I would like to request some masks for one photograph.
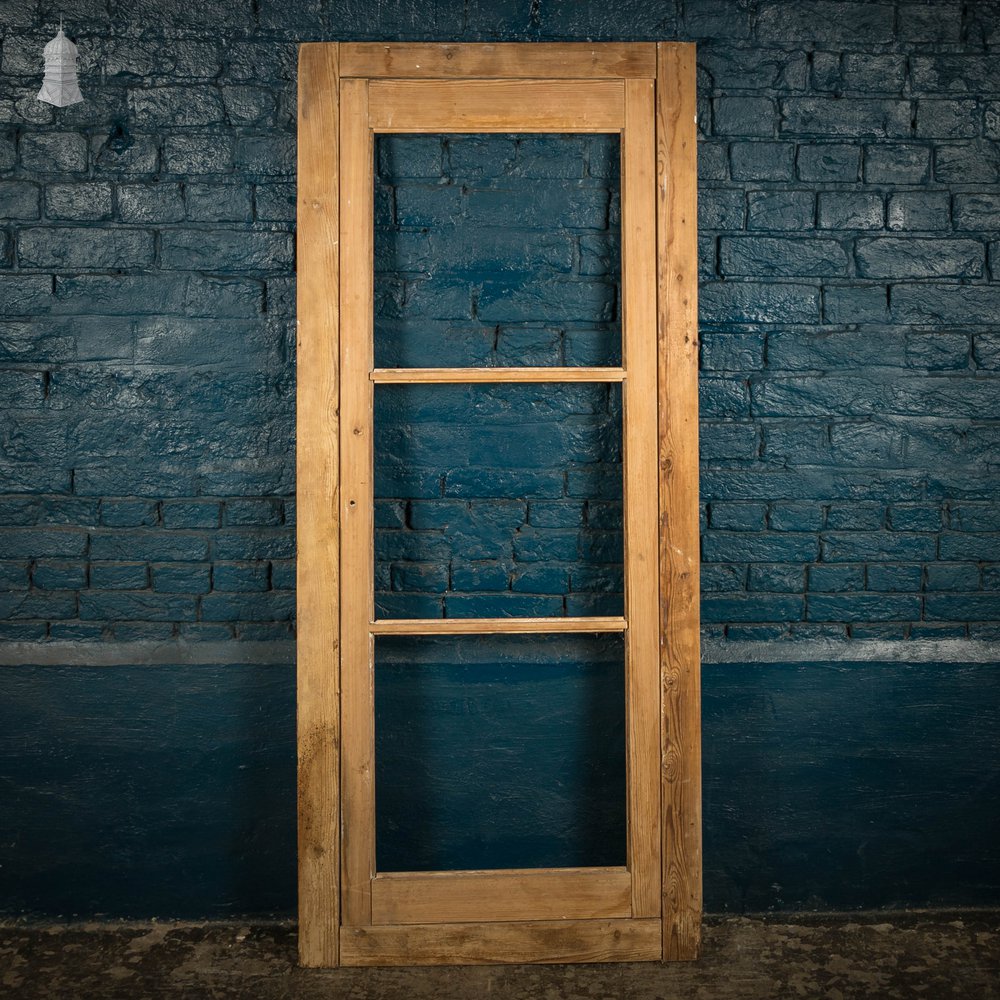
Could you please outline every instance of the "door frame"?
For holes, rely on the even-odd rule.
[[[700,701],[699,695],[695,91],[694,46],[686,43],[508,44],[313,43],[301,46],[299,72],[297,487],[299,899],[299,961],[308,966],[688,959],[699,951],[701,907]],[[628,646],[629,869],[545,869],[512,872],[376,873],[374,867],[372,651],[375,634],[435,634],[557,631],[624,631]],[[356,570],[371,561],[371,407],[375,382],[480,381],[623,381],[626,525],[626,616],[621,619],[375,621],[369,579],[358,584]],[[375,132],[618,132],[622,137],[623,366],[619,369],[417,369],[418,373],[372,367],[372,143]]]

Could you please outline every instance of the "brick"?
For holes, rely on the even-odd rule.
[[[860,192],[820,192],[818,199],[818,216],[820,228],[870,230],[884,228],[884,211],[883,200],[880,195]]]
[[[698,63],[708,71],[717,87],[750,88],[771,88],[781,90],[802,90],[806,87],[807,65],[806,53],[800,51],[790,51],[756,45],[751,48],[733,47],[713,41],[713,45],[698,50]],[[727,4],[727,10],[731,13],[733,8]]]
[[[771,592],[801,594],[805,588],[805,567],[799,564],[771,563],[754,563],[749,566],[749,590],[756,592]]]
[[[35,316],[49,311],[52,297],[51,293],[52,281],[50,276],[18,274],[11,276],[0,275],[0,315],[5,318],[17,316]]]
[[[760,445],[758,428],[752,423],[731,423],[703,422],[698,440],[702,462],[720,461],[726,459],[736,459],[751,460],[756,458]]]
[[[407,136],[390,134],[376,136],[376,160],[378,174],[383,177],[390,177],[394,180],[408,178],[428,178],[436,180],[441,177],[443,148],[441,138],[437,136]],[[447,142],[453,169],[464,161],[463,147],[477,140],[454,139]],[[495,162],[491,165],[486,157],[473,154],[468,157],[475,164],[484,169],[495,169]],[[514,148],[512,142],[504,145],[507,155],[507,163],[513,158]]]
[[[213,590],[235,592],[260,592],[268,590],[268,567],[265,561],[249,561],[247,562],[217,562],[213,565],[212,580]]]
[[[764,335],[758,332],[734,333],[704,330],[701,337],[701,370],[706,371],[749,371],[761,369],[764,365]]]
[[[969,367],[970,355],[970,339],[967,334],[942,332],[908,333],[905,341],[907,366],[933,371],[964,370]]]
[[[931,324],[993,325],[1000,308],[1000,287],[950,284],[940,285],[922,283],[913,285],[902,284],[893,286],[892,311],[893,322]]]
[[[721,593],[737,591],[744,589],[747,576],[747,568],[743,565],[705,563],[701,564],[701,593]]]
[[[808,566],[808,592],[836,593],[860,591],[864,590],[865,570],[864,565],[846,564],[834,564],[821,563]]]
[[[163,169],[169,173],[187,175],[225,174],[232,170],[234,160],[233,143],[231,136],[216,131],[203,133],[178,133],[165,136],[162,149]]]
[[[180,528],[214,528],[220,525],[220,503],[212,501],[168,501],[162,505],[162,516],[164,526],[171,529]]]
[[[274,526],[282,524],[282,505],[280,501],[275,499],[246,499],[227,500],[225,507],[225,520],[227,525],[232,526],[264,525],[269,526]]]
[[[223,103],[218,89],[213,86],[166,86],[129,90],[129,100],[130,120],[143,127],[157,127],[200,126],[218,124],[224,120]]]
[[[747,181],[758,180],[787,180],[792,179],[795,149],[792,143],[757,141],[755,142],[733,142],[730,148],[730,169],[733,180]]]
[[[0,396],[3,400],[5,408],[33,408],[41,406],[46,394],[46,384],[44,376],[41,372],[0,369]]]
[[[85,269],[141,267],[153,261],[153,236],[150,232],[128,229],[84,229],[51,227],[36,229],[25,229],[19,234],[18,257],[22,266],[67,269]]]
[[[996,143],[986,140],[968,142],[941,144],[934,149],[934,177],[939,182],[949,184],[954,183],[959,184],[980,183],[995,184],[1000,182],[1000,150]]]
[[[210,563],[155,563],[151,566],[153,591],[163,593],[206,593],[210,586]]]
[[[842,245],[835,240],[818,238],[800,239],[756,236],[752,237],[723,237],[720,241],[720,265],[723,273],[732,275],[763,276],[769,275],[795,277],[844,275],[847,269],[847,254]]]
[[[926,565],[926,590],[931,591],[974,591],[979,589],[979,567],[975,563],[963,562],[952,563],[944,562],[933,562]]]
[[[271,563],[271,588],[277,590],[296,590],[296,565],[295,560],[278,560]]]
[[[885,285],[826,285],[823,289],[823,318],[828,323],[889,323],[889,299]]]
[[[962,12],[959,0],[936,0],[935,4],[918,3],[900,3],[898,10],[897,31],[898,37],[902,40],[913,42],[944,43],[955,43],[959,41],[962,24]]]
[[[976,366],[985,370],[1000,370],[1000,334],[988,333],[977,334],[974,339],[973,354]]]
[[[834,530],[877,530],[884,527],[885,517],[885,507],[881,504],[858,502],[832,502],[828,508],[826,523],[826,528]]]
[[[483,282],[477,301],[477,317],[486,322],[548,321],[605,322],[611,319],[614,302],[614,287],[609,283],[595,281],[565,280],[529,277],[522,279],[488,280]],[[467,283],[448,288],[448,304],[432,310],[440,314],[439,318],[461,318],[465,299],[468,292]],[[426,297],[422,300],[433,308]],[[427,288],[429,283],[423,282],[422,287]]]
[[[711,530],[704,535],[702,553],[704,560],[711,562],[739,561],[794,562],[814,560],[819,554],[819,543],[815,535],[807,533],[785,532],[727,532]]]
[[[395,563],[391,570],[392,589],[396,591],[418,591],[436,593],[442,593],[449,589],[449,574],[447,564],[412,562]]]
[[[888,519],[889,527],[898,531],[940,531],[942,518],[939,505],[930,503],[891,504],[888,511]]]
[[[73,132],[53,132],[51,133],[27,133],[21,139],[19,146],[21,163],[25,170],[43,174],[82,172],[86,169],[88,156],[86,140],[82,134]]]
[[[972,93],[997,92],[995,63],[989,56],[970,54],[944,54],[940,55],[915,55],[911,60],[911,69],[914,86],[917,90],[950,93]]]
[[[457,618],[496,617],[531,617],[535,616],[558,617],[563,615],[563,599],[558,596],[550,596],[506,593],[490,594],[481,593],[464,595],[456,594],[448,594],[445,599],[446,616]]]
[[[133,590],[142,590],[148,586],[148,574],[146,562],[106,562],[96,561],[90,564],[90,586],[98,590],[112,590],[116,589]]]
[[[0,530],[0,558],[8,559],[53,557],[80,558],[84,556],[87,546],[87,536],[85,531],[52,529],[42,530],[31,528],[11,528]]]
[[[817,531],[823,526],[824,518],[824,509],[820,504],[808,502],[781,501],[770,503],[768,515],[768,525],[771,530],[782,531]]]
[[[861,160],[861,147],[855,144],[827,143],[811,143],[798,146],[796,160],[797,174],[801,181],[836,182],[855,182],[860,178]]]
[[[743,229],[745,212],[744,203],[744,194],[742,190],[706,188],[699,193],[698,208],[698,221],[699,229]]]
[[[780,103],[781,113],[780,134],[785,135],[817,135],[825,137],[851,137],[892,138],[909,136],[910,132],[910,106],[908,101],[881,99],[853,98],[834,99],[823,97],[784,98]]]
[[[995,503],[957,503],[949,505],[948,513],[948,524],[951,529],[963,531],[1000,531],[1000,510]]]
[[[72,314],[182,316],[218,318],[258,316],[263,305],[262,287],[259,281],[229,277],[212,277],[195,274],[160,274],[154,275],[83,275],[61,276],[56,278],[56,310]]]
[[[901,279],[927,277],[982,277],[985,263],[985,247],[980,241],[962,239],[877,237],[857,240],[855,255],[859,274],[864,277]]]
[[[800,231],[813,228],[815,221],[815,195],[810,191],[752,191],[747,194],[748,206],[748,228],[755,230],[781,230]]]
[[[701,602],[702,619],[707,622],[776,622],[799,621],[803,616],[804,599],[799,595],[769,594],[755,593],[751,594],[711,594],[703,596]]]
[[[949,230],[951,221],[948,192],[896,192],[889,195],[887,207],[887,225],[890,230]]]
[[[822,536],[822,559],[827,562],[853,562],[871,560],[896,562],[902,560],[934,560],[936,553],[936,537],[931,534],[889,531],[872,531],[868,532],[855,532],[827,533]]]
[[[239,137],[235,142],[234,161],[236,169],[245,174],[260,176],[276,176],[295,177],[295,137],[285,134],[272,133],[264,135]]]
[[[250,222],[253,214],[252,206],[251,187],[245,184],[221,183],[190,183],[183,186],[186,204],[186,216],[190,221],[203,222]],[[259,217],[270,220],[272,216],[266,212]],[[284,221],[283,217],[273,221]]]
[[[960,193],[954,194],[954,212],[955,228],[962,230],[1000,230],[1000,193]]]
[[[205,561],[208,551],[208,539],[204,535],[136,529],[131,531],[95,532],[91,533],[90,556],[96,560],[162,560]]]
[[[737,97],[720,97],[713,100],[713,113],[714,131],[716,135],[759,137],[772,137],[775,133],[777,116],[775,103],[772,99],[763,97]]]
[[[16,591],[0,592],[0,620],[45,619],[71,619],[76,617],[77,600],[75,592],[53,592],[33,590],[26,592]]]
[[[296,194],[294,184],[259,184],[255,186],[254,201],[255,218],[261,221],[284,222],[293,223],[296,217]],[[243,217],[233,215],[234,218]]]
[[[702,377],[699,381],[699,412],[706,417],[737,417],[750,415],[749,399],[745,380],[738,378]]]
[[[211,593],[200,598],[202,619],[209,622],[248,621],[278,622],[292,620],[295,609],[295,597],[293,593],[272,591],[263,593],[241,593],[235,594]]]
[[[455,563],[452,568],[452,586],[455,591],[504,591],[508,589],[510,568],[506,563],[495,561],[477,561],[467,562]]]
[[[159,518],[157,503],[151,501],[133,500],[115,500],[103,499],[100,506],[100,517],[102,525],[110,527],[143,527],[156,525]]]
[[[713,529],[745,531],[761,531],[765,529],[766,513],[766,505],[762,503],[734,503],[722,501],[713,501],[709,506],[710,525]]]
[[[87,567],[84,562],[67,562],[48,560],[39,560],[35,564],[32,574],[32,582],[35,587],[46,591],[61,590],[75,590],[86,586]]]
[[[726,142],[713,142],[707,140],[699,143],[698,156],[698,178],[703,181],[726,181],[729,176],[729,148]]]
[[[231,124],[238,125],[269,124],[274,120],[276,108],[275,95],[267,88],[243,85],[222,86],[221,93],[226,118]]]
[[[930,620],[939,620],[963,622],[968,621],[995,621],[1000,618],[1000,593],[972,593],[970,594],[928,594],[925,599],[925,617]]]
[[[889,143],[882,145],[866,145],[864,151],[864,180],[870,184],[922,184],[928,181],[930,173],[930,147],[903,143]]]
[[[533,594],[549,594],[560,595],[569,591],[569,574],[564,567],[553,565],[537,564],[525,567],[516,567],[511,577],[511,587],[514,592]],[[584,587],[575,589],[590,589]]]
[[[816,286],[791,283],[731,282],[707,282],[702,286],[699,296],[699,314],[702,322],[764,323],[816,323],[819,317],[819,290]]]
[[[920,591],[922,582],[923,568],[919,563],[875,563],[867,567],[867,590],[872,591],[895,593],[916,593]]]
[[[113,210],[112,199],[112,186],[107,183],[68,183],[47,184],[45,188],[45,213],[47,218],[57,220],[92,221],[101,221],[111,219]]]
[[[608,216],[608,192],[605,188],[582,187],[567,188],[564,184],[550,181],[536,181],[525,190],[481,189],[469,191],[466,200],[467,217],[478,225],[507,225],[514,218],[518,218],[524,227],[541,229],[566,228],[602,230],[606,227]],[[397,189],[397,212],[399,196],[403,189]]]
[[[192,621],[196,619],[196,598],[187,595],[154,593],[143,591],[133,591],[119,590],[103,591],[92,590],[79,592],[79,617],[85,621],[112,621],[159,622]],[[116,638],[122,638],[116,624]]]
[[[800,0],[793,5],[777,0],[769,0],[760,6],[757,22],[757,37],[764,42],[773,40],[785,43],[790,41],[815,42],[847,47],[863,38],[866,45],[892,42],[894,27],[894,9],[891,4],[874,2],[861,4],[834,0]]]
[[[828,594],[816,594],[809,596],[807,617],[811,621],[869,622],[919,619],[921,614],[921,599],[919,595],[858,593]]]
[[[160,183],[156,184],[122,185],[118,191],[118,207],[119,217],[122,222],[133,223],[177,222],[184,218],[185,212],[181,184]]]
[[[171,230],[163,233],[161,239],[161,264],[166,268],[199,270],[210,269],[216,273],[249,271],[254,273],[290,268],[293,258],[293,240],[289,233],[215,229],[210,231],[196,230]]]
[[[290,530],[266,529],[259,528],[244,530],[223,530],[212,533],[214,559],[238,561],[291,558],[294,554],[294,536]]]
[[[904,342],[901,336],[884,335],[874,336],[866,331],[845,331],[805,335],[793,330],[777,330],[770,333],[768,339],[768,368],[776,370],[806,370],[865,367],[870,365],[904,367],[904,355]]]
[[[906,72],[906,60],[904,56],[890,54],[877,55],[847,51],[843,57],[841,80],[845,90],[868,94],[879,93],[902,94]]]
[[[920,99],[917,104],[915,136],[922,138],[944,138],[948,139],[971,138],[979,135],[981,127],[981,112],[979,104],[974,100],[958,100],[954,101]]]
[[[39,218],[40,188],[37,184],[20,181],[6,181],[0,183],[0,219],[20,220],[25,219],[30,220]]]

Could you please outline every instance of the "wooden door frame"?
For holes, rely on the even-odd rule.
[[[299,908],[299,952],[302,965],[689,959],[699,954],[701,910],[701,836],[698,540],[695,93],[694,46],[686,43],[510,44],[311,43],[301,46],[299,69],[297,485]],[[409,629],[373,621],[360,587],[341,587],[341,528],[370,544],[371,510],[340,493],[340,483],[363,480],[367,429],[348,417],[369,408],[367,394],[375,381],[413,381],[412,373],[373,369],[340,330],[364,330],[372,315],[371,234],[352,224],[351,238],[369,241],[341,258],[341,199],[371,183],[370,142],[372,131],[622,131],[623,192],[649,190],[649,209],[623,228],[623,260],[636,280],[626,281],[624,313],[650,335],[633,339],[633,371],[648,370],[657,405],[656,437],[629,430],[652,422],[629,421],[627,395],[623,431],[634,487],[657,499],[658,526],[625,562],[658,551],[646,583],[626,595],[627,605],[654,620],[653,641],[643,655],[658,662],[659,686],[633,702],[633,711],[656,713],[637,733],[659,732],[659,746],[629,747],[641,755],[641,772],[659,776],[659,785],[643,796],[659,834],[655,854],[657,897],[645,900],[634,879],[626,911],[613,902],[623,889],[618,870],[543,869],[525,882],[524,873],[464,873],[486,889],[553,883],[558,893],[585,884],[574,919],[532,918],[512,903],[504,919],[419,923],[419,913],[434,914],[435,876],[388,879],[380,926],[372,926],[371,903],[345,895],[344,864],[362,871],[370,859],[341,855],[360,850],[345,830],[372,830],[374,816],[345,816],[341,782],[347,775],[347,802],[370,801],[371,760],[354,761],[342,775],[341,721],[355,733],[365,705],[350,658],[369,657],[373,633]],[[473,629],[445,618],[438,631],[517,631],[508,622]],[[464,381],[470,371],[423,370],[420,381]],[[511,381],[563,381],[544,369],[516,369]],[[341,634],[342,622],[368,621],[366,635]],[[583,631],[569,619],[552,619],[552,629]],[[609,369],[595,369],[572,377],[603,381]],[[436,102],[421,100],[430,82]],[[602,628],[621,630],[610,618]],[[392,922],[401,911],[409,922]]]

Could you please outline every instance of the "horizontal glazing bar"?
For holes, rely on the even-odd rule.
[[[575,633],[624,632],[627,628],[627,620],[623,617],[594,617],[485,618],[453,619],[382,619],[370,624],[370,632],[376,635],[438,635],[461,634],[550,633]]]
[[[551,383],[574,382],[620,382],[626,379],[625,369],[608,367],[518,367],[504,368],[377,368],[370,373],[371,380],[376,383],[408,384],[423,383]]]

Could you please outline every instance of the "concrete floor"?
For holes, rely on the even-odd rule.
[[[633,1000],[734,1000],[744,998],[827,1000],[911,998],[981,1000],[1000,998],[1000,911],[951,913],[934,912],[805,916],[762,919],[716,918],[706,919],[704,955],[698,963],[567,966],[464,967],[427,969],[305,970],[295,967],[295,931],[293,925],[241,926],[233,924],[101,924],[46,926],[14,923],[0,924],[0,996],[7,1000],[141,999],[150,998],[288,1000],[320,998],[399,1000],[521,1000],[601,1000],[618,997]]]

